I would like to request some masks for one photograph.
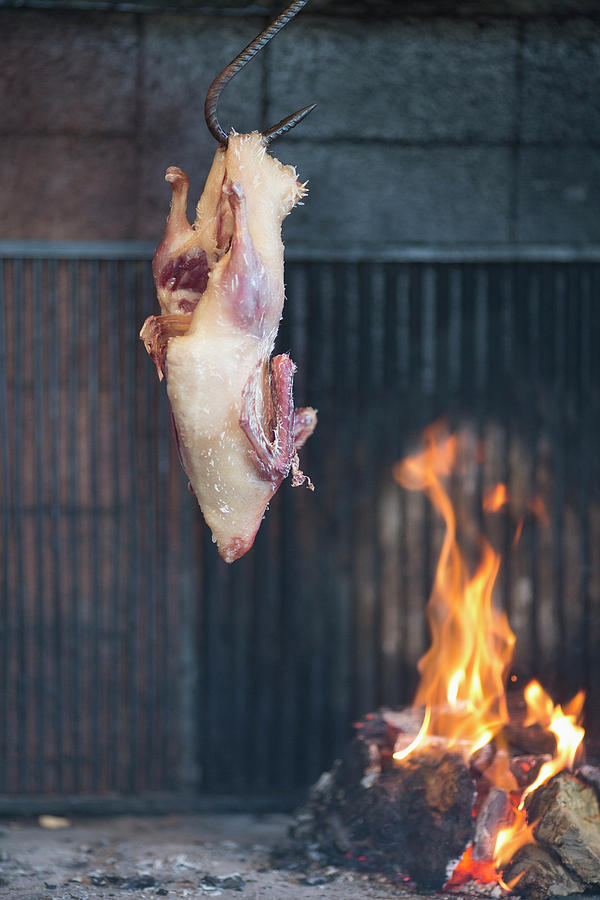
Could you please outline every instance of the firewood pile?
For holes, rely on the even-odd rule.
[[[510,891],[541,900],[552,896],[598,891],[600,884],[600,768],[586,764],[574,772],[562,771],[529,794],[523,804],[529,836],[499,871],[492,859],[499,831],[512,823],[517,797],[497,786],[497,778],[491,775],[503,758],[521,795],[553,753],[553,735],[538,728],[509,723],[495,740],[474,753],[467,762],[457,749],[434,739],[401,761],[393,758],[394,749],[418,730],[418,709],[399,711],[383,710],[356,724],[356,735],[342,755],[311,789],[306,804],[297,812],[291,830],[292,843],[310,858],[325,863],[385,873],[427,891],[459,888],[499,897]]]

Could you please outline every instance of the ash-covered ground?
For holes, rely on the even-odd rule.
[[[314,900],[324,896],[331,900],[352,900],[356,898],[417,900],[417,896],[382,877],[325,866],[302,866],[274,869],[271,855],[275,847],[284,842],[291,819],[283,815],[254,815],[240,814],[186,815],[171,816],[132,816],[109,818],[71,818],[69,827],[51,829],[42,827],[36,819],[0,822],[0,896],[17,900],[113,900],[168,898],[221,897],[225,900],[264,898],[275,900]]]

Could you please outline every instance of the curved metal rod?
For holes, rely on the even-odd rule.
[[[218,121],[217,108],[220,96],[225,86],[288,22],[292,18],[305,6],[308,0],[294,0],[276,19],[253,40],[214,80],[207,93],[205,103],[205,119],[209,130],[219,143],[226,145],[229,138]],[[315,108],[314,104],[294,113],[279,122],[263,133],[264,138],[268,143],[290,130]]]

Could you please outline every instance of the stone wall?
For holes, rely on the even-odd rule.
[[[600,241],[600,21],[595,13],[570,13],[557,18],[536,16],[428,15],[376,19],[338,14],[334,2],[317,14],[304,10],[226,90],[219,110],[222,123],[242,131],[265,127],[297,108],[316,101],[319,107],[294,131],[273,146],[277,155],[310,181],[310,196],[286,223],[286,241],[298,254],[373,256],[410,244],[428,247],[485,244],[586,244]],[[172,163],[189,171],[195,200],[216,147],[203,122],[203,98],[213,76],[262,28],[267,19],[254,13],[235,16],[190,11],[162,13],[13,9],[0,10],[3,57],[0,76],[0,239],[158,239],[170,201],[163,170]]]

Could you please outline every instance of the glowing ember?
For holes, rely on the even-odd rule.
[[[451,877],[443,888],[446,889],[457,888],[471,881],[475,881],[481,883],[498,883],[498,873],[493,862],[477,860],[473,859],[473,854],[472,847],[469,846],[456,866]]]

